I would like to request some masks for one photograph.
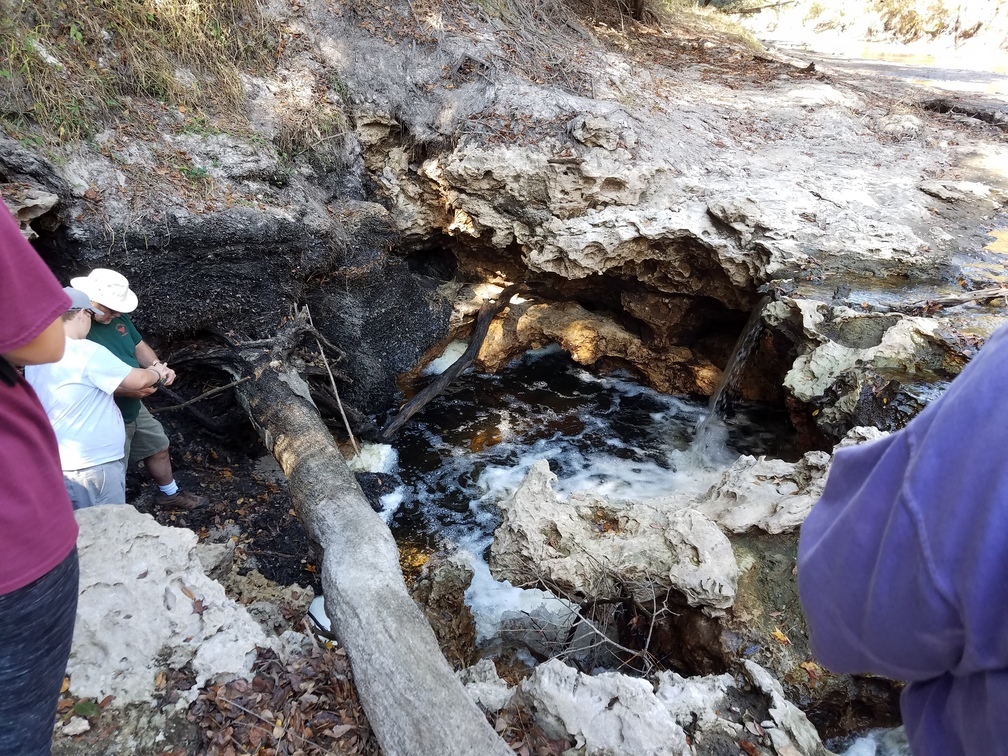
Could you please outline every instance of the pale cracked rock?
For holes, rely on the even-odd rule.
[[[786,699],[780,682],[768,671],[750,660],[744,660],[744,664],[747,677],[770,699],[769,713],[776,726],[768,730],[775,749],[778,753],[786,753],[789,746],[801,754],[815,754],[824,750],[816,729],[798,707]]]
[[[498,676],[493,660],[484,658],[472,666],[462,670],[457,675],[473,701],[486,711],[492,712],[499,711],[506,706],[514,694],[514,689]]]
[[[29,240],[37,239],[38,235],[30,224],[35,220],[49,213],[58,205],[60,200],[57,195],[29,184],[5,183],[0,185],[0,196],[3,202],[19,224],[23,235]]]
[[[727,530],[737,533],[758,529],[770,534],[777,534],[798,529],[822,493],[830,460],[830,454],[820,451],[807,452],[797,463],[745,455],[736,460],[722,475],[720,480],[693,506]]]
[[[690,753],[685,733],[654,694],[652,686],[648,681],[610,672],[592,676],[581,673],[553,658],[536,668],[532,675],[520,685],[521,696],[534,710],[537,722],[554,737],[574,736],[576,743],[575,748],[589,756],[608,756],[615,753],[624,756],[678,756]]]
[[[612,502],[594,497],[572,496],[568,502],[560,501],[550,485],[556,479],[545,460],[539,460],[532,467],[514,495],[500,505],[504,523],[496,530],[489,563],[495,577],[508,579],[517,584],[544,580],[562,591],[597,598],[617,597],[622,587],[629,590],[637,600],[647,605],[669,588],[680,593],[688,604],[715,615],[733,605],[739,571],[728,539],[708,517],[690,507],[675,508],[639,502]]]
[[[779,682],[767,670],[748,660],[737,677],[728,674],[685,678],[669,670],[658,673],[654,682],[611,671],[589,676],[553,659],[537,667],[531,676],[520,684],[515,700],[530,707],[538,724],[553,737],[574,737],[577,752],[597,756],[658,756],[686,754],[736,753],[740,739],[757,745],[759,752],[781,756],[829,756],[814,727],[796,705],[785,699]]]
[[[820,410],[815,417],[817,424],[831,434],[841,435],[853,425],[864,425],[868,419],[861,414],[881,388],[889,384],[903,386],[952,379],[966,363],[966,356],[954,330],[936,319],[909,316],[898,313],[858,312],[844,305],[783,297],[764,308],[764,321],[770,326],[799,332],[807,350],[796,358],[783,383],[785,390],[797,399]]]
[[[157,690],[155,679],[159,671],[189,666],[196,678],[191,697],[202,684],[219,676],[250,678],[257,647],[272,647],[276,644],[243,607],[226,596],[223,586],[207,577],[197,555],[195,534],[186,529],[163,527],[152,518],[124,504],[81,509],[75,514],[79,525],[80,593],[72,649],[67,669],[73,695],[100,699],[112,694],[115,705],[152,700]]]

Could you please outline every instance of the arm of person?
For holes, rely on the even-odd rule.
[[[172,385],[176,376],[175,371],[170,368],[167,364],[160,361],[154,351],[145,341],[141,340],[135,347],[135,355],[139,365],[142,367],[147,367],[163,365],[168,377],[163,385]]]
[[[65,345],[61,316],[72,303],[50,270],[22,234],[19,225],[0,197],[0,285],[4,306],[4,316],[0,321],[0,353],[7,361],[16,365],[40,364],[57,361],[62,357]]]
[[[65,347],[65,336],[61,318],[57,318],[31,341],[2,355],[6,359],[13,364],[18,366],[42,364],[56,362],[62,358]]]
[[[926,539],[915,511],[917,502],[908,499],[905,477],[914,464],[911,444],[905,434],[895,434],[872,444],[837,451],[823,495],[802,526],[797,565],[799,593],[809,629],[810,644],[815,657],[832,671],[846,673],[873,673],[908,681],[934,678],[953,668],[963,648],[962,621],[942,582],[935,575]]]
[[[143,399],[155,393],[157,389],[152,386],[140,389],[131,389],[119,388],[115,390],[114,395],[117,397]],[[143,368],[138,368],[138,370],[146,370]]]
[[[827,666],[841,672],[874,672],[905,681],[926,681],[948,674],[960,676],[1008,667],[1008,538],[1008,468],[1004,463],[1005,430],[999,419],[1008,416],[1008,329],[1000,329],[942,395],[903,430],[872,444],[837,451],[822,497],[802,526],[798,557],[798,583],[814,653]]]
[[[115,393],[117,395],[143,397],[155,392],[155,387],[166,374],[152,367],[132,368],[129,374],[123,379]]]

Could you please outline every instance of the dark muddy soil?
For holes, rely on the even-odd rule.
[[[127,472],[127,498],[139,511],[151,514],[160,524],[188,528],[196,532],[201,542],[235,542],[235,568],[241,575],[255,569],[269,579],[283,585],[298,585],[310,587],[321,593],[316,560],[303,527],[293,511],[284,476],[262,445],[257,443],[250,427],[237,427],[234,439],[219,439],[201,430],[180,412],[158,412],[160,408],[169,406],[167,402],[152,399],[148,405],[162,423],[171,442],[171,455],[177,482],[185,490],[207,496],[210,504],[204,509],[192,512],[155,506],[156,486],[141,464]]]

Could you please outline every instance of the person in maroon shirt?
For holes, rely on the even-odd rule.
[[[22,235],[18,224],[0,201],[0,299],[4,304],[4,317],[0,319],[0,551],[0,756],[33,756],[49,754],[57,704],[71,644],[78,595],[77,526],[63,482],[56,440],[43,407],[16,367],[60,360],[65,346],[61,317],[71,303],[58,281]]]

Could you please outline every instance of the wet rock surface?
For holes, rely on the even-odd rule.
[[[610,654],[645,669],[672,669],[693,675],[738,674],[747,664],[758,663],[782,686],[776,694],[798,703],[824,735],[833,736],[867,727],[898,724],[898,684],[878,678],[835,675],[821,667],[811,655],[795,577],[798,529],[824,486],[830,458],[825,452],[810,452],[797,463],[741,456],[705,493],[679,495],[649,502],[611,502],[574,495],[561,504],[550,486],[552,477],[544,463],[534,467],[511,500],[501,504],[505,522],[496,532],[490,560],[495,574],[519,582],[549,586],[557,595],[580,598],[582,622],[593,624],[597,635],[607,636]],[[700,517],[725,529],[727,549],[702,548],[693,540],[693,557],[682,565],[696,582],[717,563],[726,570],[714,584],[732,587],[716,600],[698,597],[690,582],[677,578],[678,569],[644,547],[613,552],[622,537],[646,543],[656,539],[667,547],[677,541],[669,533],[688,540],[690,517]],[[600,614],[593,601],[631,598],[640,613],[619,618]],[[879,436],[878,430],[857,428],[844,441],[845,446]],[[627,567],[629,551],[649,555],[636,570]],[[571,632],[564,655],[576,660],[579,654]],[[553,643],[554,656],[563,644]]]

